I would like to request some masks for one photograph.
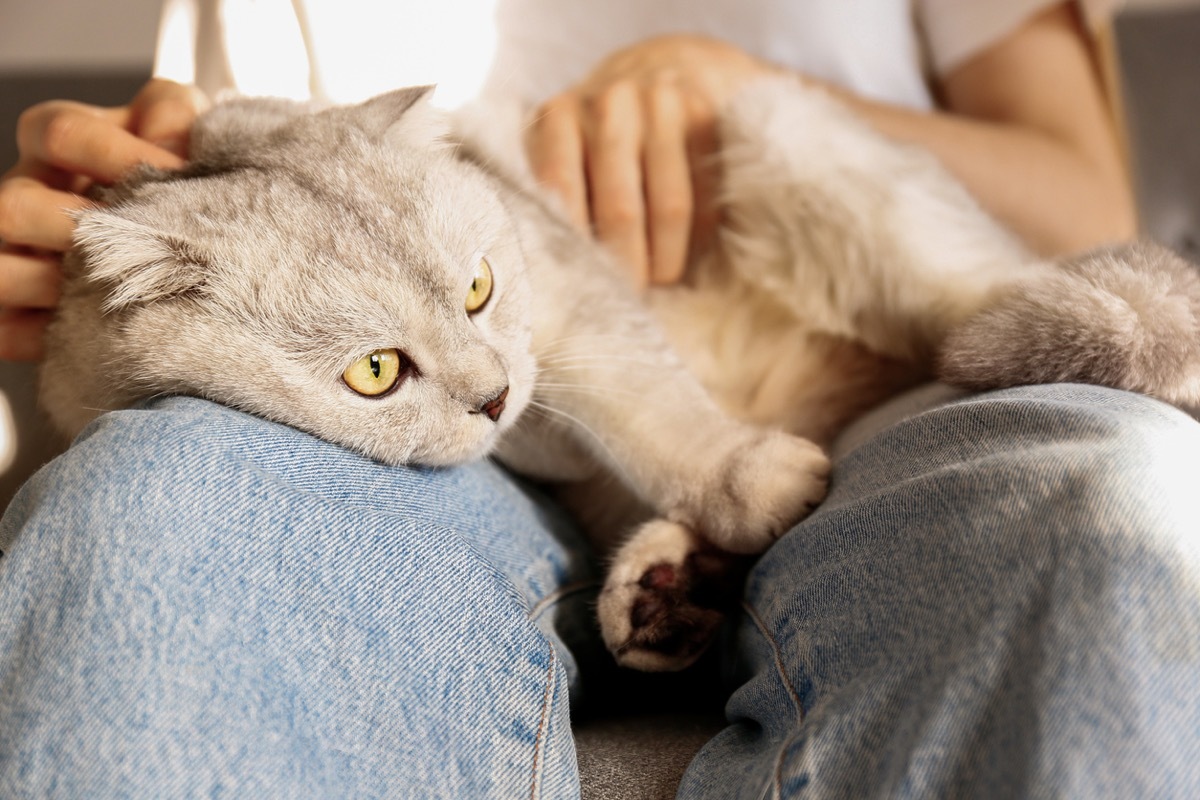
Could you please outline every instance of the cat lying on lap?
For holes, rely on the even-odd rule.
[[[512,468],[557,486],[613,562],[598,606],[604,640],[621,663],[649,670],[680,669],[699,656],[737,596],[744,555],[760,553],[816,507],[825,493],[829,463],[822,450],[850,420],[902,389],[934,376],[975,389],[1051,381],[1092,382],[1139,391],[1182,405],[1200,403],[1200,277],[1166,250],[1144,244],[1102,251],[1064,263],[1039,262],[987,217],[927,153],[885,141],[824,94],[778,79],[743,91],[722,117],[725,219],[718,248],[691,264],[689,283],[637,296],[605,250],[570,227],[539,195],[483,159],[413,87],[319,114],[279,100],[232,100],[200,118],[192,135],[192,162],[180,172],[141,171],[110,192],[108,207],[82,213],[42,376],[42,401],[59,427],[73,436],[98,413],[167,392],[198,395],[284,423],[391,464],[450,465],[493,454]]]

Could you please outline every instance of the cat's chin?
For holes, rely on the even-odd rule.
[[[495,451],[502,435],[517,422],[518,413],[505,413],[506,418],[496,423],[487,423],[488,429],[482,435],[467,441],[460,440],[449,445],[445,442],[439,442],[438,447],[423,451],[419,451],[395,458],[383,458],[384,461],[397,465],[407,464],[441,468],[459,466],[485,459]]]
[[[432,453],[409,460],[403,463],[440,468],[460,466],[482,460],[490,455],[496,446],[499,437],[492,435],[473,447],[457,449],[448,452]]]

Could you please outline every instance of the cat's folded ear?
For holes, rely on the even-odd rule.
[[[428,103],[436,87],[429,85],[403,88],[382,94],[356,105],[331,109],[327,113],[351,122],[373,139],[398,144],[406,142],[431,141],[449,134],[449,124],[445,114]]]
[[[87,211],[79,217],[74,237],[74,250],[81,262],[84,274],[91,281],[111,286],[104,305],[106,311],[116,311],[135,304],[142,304],[193,292],[203,286],[208,269],[207,259],[200,250],[184,239],[165,234],[107,209]]]

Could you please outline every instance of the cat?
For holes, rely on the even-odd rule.
[[[460,119],[429,107],[426,87],[403,88],[358,105],[320,110],[278,100],[232,99],[199,118],[191,135],[191,162],[177,172],[142,169],[108,192],[105,206],[81,212],[41,375],[41,402],[59,428],[72,436],[99,413],[168,392],[205,397],[297,428],[389,464],[454,465],[491,454],[516,471],[554,485],[612,562],[596,609],[604,641],[621,664],[644,670],[681,670],[699,657],[738,598],[739,580],[750,560],[816,508],[827,490],[829,444],[849,423],[890,396],[933,377],[976,390],[1040,382],[1090,382],[1143,392],[1186,407],[1200,403],[1200,280],[1192,266],[1149,242],[1115,247],[1055,263],[1037,259],[986,214],[928,152],[880,136],[829,95],[795,81],[777,78],[746,87],[720,115],[724,216],[716,248],[697,257],[684,284],[637,293],[607,250],[573,228],[516,164],[498,163],[483,143],[461,133]]]

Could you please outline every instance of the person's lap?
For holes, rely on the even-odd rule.
[[[493,466],[431,472],[384,468],[299,434],[197,401],[178,399],[109,419],[17,497],[0,537],[18,537],[0,564],[0,607],[20,607],[0,636],[0,786],[139,793],[139,786],[261,788],[286,795],[396,795],[404,785],[457,796],[570,795],[578,789],[564,698],[577,673],[550,620],[579,625],[589,570],[569,525]],[[727,706],[733,722],[692,764],[680,796],[810,792],[849,796],[882,789],[913,794],[1044,788],[1040,778],[1057,770],[1081,793],[1117,773],[1197,780],[1161,754],[1196,754],[1195,736],[1162,741],[1163,725],[1196,718],[1198,592],[1187,576],[1197,566],[1200,507],[1189,497],[1187,476],[1164,466],[1172,455],[1195,464],[1200,425],[1146,398],[1083,387],[1034,387],[945,406],[859,438],[837,463],[830,500],[767,553],[753,573],[735,646],[740,686]],[[1097,765],[1099,754],[1116,750],[1120,759]],[[1097,741],[1076,746],[1086,729]]]
[[[169,796],[218,793],[278,797],[393,796],[406,785],[436,796],[568,796],[578,791],[566,698],[576,670],[568,648],[555,645],[554,619],[587,613],[570,602],[592,577],[569,523],[488,463],[442,471],[387,468],[289,429],[194,399],[176,398],[139,410],[110,415],[21,491],[6,516],[3,540],[15,539],[0,564],[0,607],[20,610],[0,618],[0,796]]]
[[[1142,397],[1093,387],[1043,385],[963,398],[915,414],[881,430],[849,432],[848,450],[836,461],[830,496],[817,512],[774,546],[753,570],[746,594],[746,613],[735,638],[739,687],[726,708],[733,723],[700,753],[684,782],[680,797],[702,796],[715,785],[724,797],[1019,797],[1195,797],[1200,787],[1200,557],[1199,424],[1173,408]]]

